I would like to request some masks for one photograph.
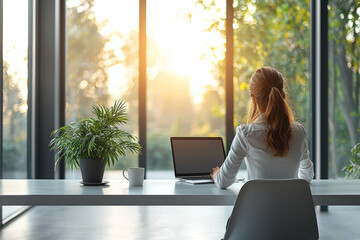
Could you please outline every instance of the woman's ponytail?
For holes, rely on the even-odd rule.
[[[266,121],[267,129],[265,136],[265,140],[266,146],[272,150],[274,156],[282,157],[286,156],[289,150],[289,141],[291,137],[291,127],[292,117],[290,114],[288,105],[285,98],[285,92],[281,91],[275,87],[272,87],[268,99],[268,104],[265,113],[265,117]]]
[[[255,101],[252,101],[248,117],[250,123],[254,121],[262,113],[264,113],[265,121],[267,128],[264,140],[265,140],[266,146],[272,150],[274,156],[282,157],[286,156],[289,150],[289,143],[292,135],[291,128],[294,119],[292,111],[286,100],[286,94],[284,86],[285,84],[285,80],[281,74],[276,70],[270,67],[263,67],[258,69],[252,77],[250,84],[250,92]]]

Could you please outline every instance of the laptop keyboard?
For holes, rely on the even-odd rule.
[[[182,177],[183,179],[190,180],[206,180],[211,179],[211,176],[209,175],[205,175],[203,176],[190,176]]]

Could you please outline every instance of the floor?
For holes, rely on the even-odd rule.
[[[147,207],[61,207],[39,206],[31,209],[22,215],[15,221],[4,227],[0,232],[0,239],[7,240],[43,240],[84,239],[88,240],[97,239],[107,240],[120,239],[158,240],[167,239],[190,239],[202,240],[221,239],[223,235],[226,221],[231,211],[231,207],[160,207],[156,206]],[[360,239],[360,207],[348,206],[341,206],[337,207],[329,207],[329,211],[325,213],[317,211],[320,239],[339,240]]]

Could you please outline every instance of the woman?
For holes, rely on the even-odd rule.
[[[216,185],[221,188],[227,188],[234,182],[239,169],[244,159],[247,167],[248,176],[248,180],[257,179],[272,179],[301,178],[310,182],[314,175],[313,168],[313,164],[309,157],[309,153],[306,138],[306,132],[303,126],[295,122],[292,111],[287,102],[286,97],[286,93],[284,87],[285,81],[282,75],[276,70],[270,67],[264,67],[257,69],[250,82],[250,90],[251,100],[248,116],[248,124],[237,127],[236,134],[227,157],[221,167],[215,167],[210,175],[213,178]]]

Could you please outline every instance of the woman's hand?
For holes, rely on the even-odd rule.
[[[210,173],[210,175],[215,182],[216,175],[220,172],[220,168],[217,166],[214,168],[212,168],[212,173]]]

